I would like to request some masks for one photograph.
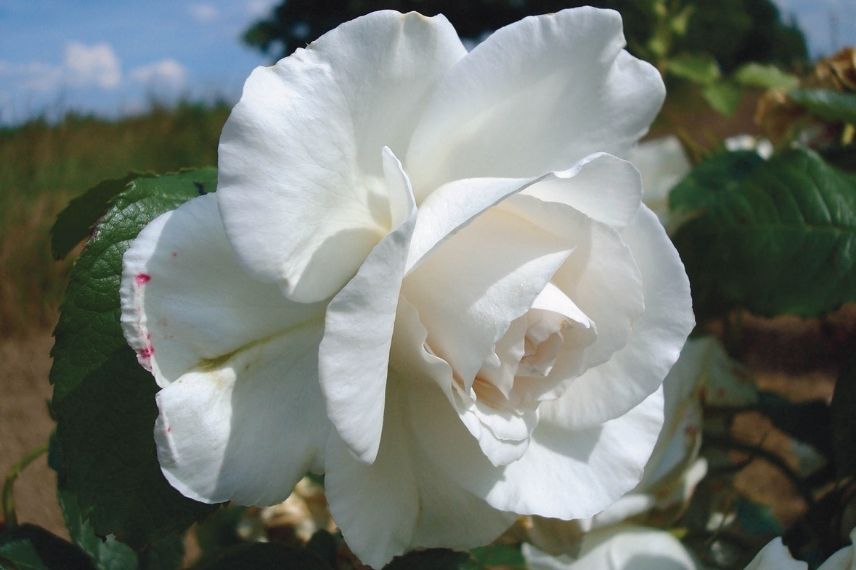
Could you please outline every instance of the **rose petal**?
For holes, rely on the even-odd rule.
[[[451,69],[433,93],[413,137],[405,163],[419,201],[446,181],[489,176],[523,178],[561,169],[591,153],[601,151],[624,156],[646,130],[661,106],[666,91],[656,69],[623,51],[624,41],[619,13],[585,7],[537,17],[529,17],[498,30]]]
[[[641,274],[631,251],[617,230],[602,223],[590,221],[587,233],[581,233],[565,221],[566,212],[572,208],[559,202],[546,202],[531,195],[518,195],[504,204],[518,215],[564,238],[575,245],[574,251],[553,277],[553,282],[580,310],[594,325],[598,336],[580,354],[574,350],[562,350],[549,377],[551,385],[559,385],[576,376],[582,371],[607,361],[615,352],[626,344],[636,322],[645,309]]]
[[[639,173],[631,163],[608,154],[599,153],[588,156],[578,163],[579,173],[571,175],[571,171],[565,171],[552,178],[547,178],[527,188],[524,193],[538,198],[546,202],[559,203],[571,206],[597,221],[618,228],[626,226],[634,217],[641,203],[642,195],[642,185]]]
[[[363,562],[375,568],[381,568],[394,556],[416,547],[440,547],[464,550],[485,544],[493,540],[514,522],[514,515],[497,511],[452,481],[433,465],[416,443],[406,419],[409,413],[403,392],[412,388],[417,391],[430,390],[442,397],[439,388],[424,382],[412,382],[412,378],[392,377],[389,389],[382,441],[376,461],[370,465],[356,460],[334,432],[331,436],[326,458],[328,472],[325,478],[325,488],[332,515],[339,525],[350,548]]]
[[[677,359],[681,349],[694,324],[688,279],[678,254],[655,215],[643,205],[634,221],[622,233],[621,238],[630,248],[642,275],[645,304],[645,311],[633,326],[633,331],[625,347],[614,354],[607,362],[589,370],[574,381],[560,398],[543,407],[541,418],[574,429],[598,425],[607,419],[619,417],[659,387],[668,372]],[[579,303],[582,309],[598,324],[598,318],[585,303]],[[599,258],[595,264],[606,263],[605,259]]]
[[[433,461],[455,481],[499,510],[565,519],[589,517],[601,511],[638,484],[663,422],[662,390],[658,390],[626,414],[595,428],[573,431],[541,420],[532,435],[526,453],[518,460],[502,467],[492,465],[454,419],[445,397],[422,391],[410,401],[410,418],[420,442]]]
[[[304,303],[329,298],[351,278],[374,245],[391,229],[398,202],[385,186],[381,151],[384,145],[403,156],[417,119],[415,111],[439,78],[466,52],[445,17],[426,18],[414,12],[406,15],[384,10],[347,22],[272,67],[257,68],[246,82],[243,95],[227,121],[220,140],[218,195],[227,231],[243,264],[259,279],[278,283],[289,297]]]
[[[215,196],[207,195],[191,200],[174,211],[161,215],[142,230],[124,256],[121,289],[122,323],[125,336],[143,364],[151,369],[159,385],[164,386],[203,363],[212,362],[261,340],[275,336],[302,322],[323,319],[323,306],[299,304],[285,300],[275,285],[258,282],[243,270],[225,236]]]
[[[671,533],[657,529],[631,525],[619,525],[613,527],[596,530],[586,535],[572,545],[579,549],[577,555],[552,556],[528,544],[523,544],[523,554],[529,570],[695,570],[699,567],[688,549]]]
[[[644,185],[644,203],[653,210],[663,224],[667,226],[669,218],[668,196],[672,188],[685,177],[692,167],[680,141],[677,137],[671,135],[665,137],[640,143],[632,150],[629,159],[640,172]]]
[[[387,184],[398,196],[404,196],[401,211],[408,211],[402,223],[373,249],[359,269],[355,277],[333,298],[327,309],[324,337],[320,346],[319,361],[320,381],[327,405],[327,413],[342,439],[356,456],[368,463],[374,461],[379,446],[383,423],[388,364],[396,312],[408,250],[416,218],[416,210],[409,182],[399,163],[390,150],[386,149]]]
[[[449,362],[468,390],[477,372],[488,359],[496,359],[494,347],[514,320],[527,312],[533,302],[568,256],[573,247],[567,240],[500,208],[493,208],[486,211],[461,230],[436,247],[405,279],[403,293],[418,310],[429,335],[428,342],[434,352]],[[587,219],[568,208],[565,217],[567,225],[581,232],[587,227]]]
[[[232,500],[239,504],[264,506],[285,500],[297,482],[309,470],[321,470],[324,446],[329,429],[317,381],[317,348],[322,330],[321,323],[310,323],[262,343],[237,352],[216,365],[188,372],[158,393],[157,402],[160,413],[155,428],[160,467],[170,484],[188,497],[208,504]]]

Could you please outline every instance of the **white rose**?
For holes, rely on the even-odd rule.
[[[578,547],[578,552],[574,555],[552,556],[528,544],[523,544],[523,554],[529,570],[695,570],[700,567],[692,555],[674,535],[664,531],[647,527],[628,525],[616,525],[595,530],[585,535]]]
[[[620,16],[612,11],[581,8],[523,20],[498,31],[468,54],[445,18],[381,11],[346,23],[272,67],[255,69],[221,135],[218,193],[191,201],[147,225],[124,257],[122,297],[125,334],[161,387],[155,432],[162,471],[179,492],[201,501],[265,505],[282,501],[306,470],[322,472],[332,513],[354,553],[374,568],[411,547],[468,548],[494,540],[520,513],[568,519],[594,516],[638,483],[662,424],[662,382],[693,325],[688,280],[675,250],[655,216],[642,204],[638,172],[622,159],[645,131],[661,105],[665,90],[656,69],[624,52]]]
[[[808,563],[801,561],[795,560],[788,549],[783,543],[781,537],[776,537],[759,551],[753,560],[746,566],[745,570],[808,570]],[[856,570],[856,551],[854,547],[856,543],[856,528],[850,532],[851,545],[840,549],[819,566],[817,570]]]

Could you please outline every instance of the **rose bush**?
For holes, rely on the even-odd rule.
[[[266,505],[283,500],[306,471],[324,473],[329,507],[348,544],[365,563],[377,567],[412,546],[468,548],[494,540],[521,513],[567,519],[593,517],[639,483],[663,422],[662,383],[694,323],[687,278],[679,257],[654,214],[641,203],[642,186],[636,169],[624,159],[659,110],[665,91],[657,70],[623,51],[622,24],[617,12],[583,8],[523,20],[498,31],[468,54],[445,18],[381,11],[346,23],[277,64],[254,70],[220,137],[218,193],[194,199],[148,224],[123,257],[122,320],[127,339],[160,386],[155,434],[162,471],[175,488],[198,501]]]

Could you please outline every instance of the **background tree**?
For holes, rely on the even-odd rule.
[[[528,15],[554,12],[564,8],[587,5],[616,9],[622,13],[629,49],[636,55],[657,62],[669,52],[708,52],[726,73],[747,61],[776,64],[789,67],[806,63],[808,56],[804,35],[794,22],[784,22],[772,0],[592,0],[586,1],[540,0],[476,0],[465,2],[456,0],[286,0],[274,7],[268,16],[258,21],[245,31],[244,42],[280,59],[345,21],[375,10],[418,11],[426,15],[445,14],[456,28],[461,37],[471,41],[478,41],[494,30]]]

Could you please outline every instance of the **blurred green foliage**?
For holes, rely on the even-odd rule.
[[[343,22],[375,10],[392,9],[403,12],[417,11],[426,15],[445,14],[463,38],[477,41],[494,30],[528,15],[553,12],[566,8],[588,5],[615,9],[622,13],[629,50],[638,56],[656,63],[670,53],[703,52],[712,56],[723,70],[729,72],[746,62],[771,63],[790,68],[807,62],[808,56],[804,35],[794,22],[785,22],[772,0],[601,0],[579,1],[545,0],[478,0],[467,2],[455,0],[287,0],[276,5],[268,16],[254,23],[244,34],[244,41],[278,58],[285,56]]]

